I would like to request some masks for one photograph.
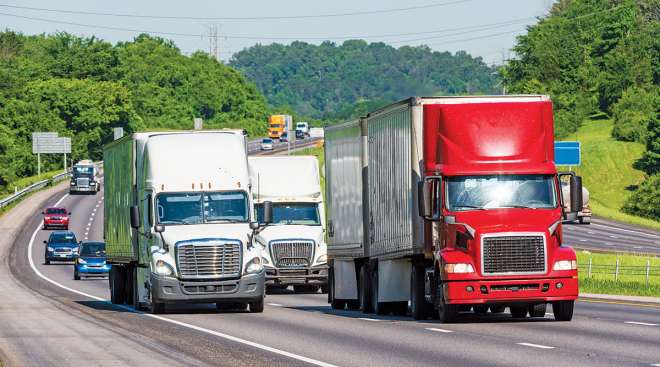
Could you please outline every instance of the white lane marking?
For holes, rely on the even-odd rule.
[[[618,238],[616,236],[612,235],[608,236],[611,238]]]
[[[540,345],[536,344],[528,343],[515,343],[522,346],[533,347],[533,348],[546,349],[553,349],[556,347]]]
[[[443,329],[437,328],[424,328],[427,330],[436,332],[445,333],[451,333],[455,331]]]
[[[358,318],[358,319],[366,321],[377,322],[384,321],[380,319],[366,318]]]
[[[635,246],[632,248],[639,249],[643,248],[643,246]]]
[[[660,363],[658,364],[651,364],[650,366],[660,367]]]
[[[625,229],[621,228],[604,225],[599,224],[595,223],[590,224],[593,226],[597,226],[607,228],[611,230],[618,231],[628,232],[650,237],[660,238],[660,235],[657,235],[638,231]]]
[[[273,303],[267,303],[267,305],[268,305],[276,307],[282,307],[282,305],[281,304]]]
[[[86,236],[85,235],[84,240],[88,240],[88,237]]]
[[[314,365],[322,367],[338,367],[335,365],[292,353],[286,351],[243,339],[219,332],[156,315],[139,312],[130,307],[122,305],[113,305],[121,308],[144,316],[149,317],[180,326],[209,334],[228,340],[246,345],[266,351],[308,363]],[[108,300],[73,289],[47,277],[38,270],[34,263],[32,255],[33,251],[33,245],[37,234],[41,229],[41,224],[39,224],[31,236],[28,246],[28,260],[31,268],[39,277],[52,284],[66,290],[84,297],[111,304]],[[69,194],[65,194],[61,199],[53,205],[58,206]]]
[[[91,215],[91,217],[94,217],[95,216],[95,212],[92,212]]]
[[[596,233],[592,231],[588,231],[588,234],[594,234]]]
[[[95,209],[98,208],[99,208],[100,204],[97,204],[96,203]],[[98,202],[100,203],[100,201]]]
[[[100,204],[102,201],[103,200],[98,200],[98,204]]]
[[[660,324],[648,323],[642,322],[630,321],[626,321],[623,323],[636,325],[651,326],[656,326],[660,325]]]
[[[580,239],[581,242],[585,242],[588,240],[584,239]]]

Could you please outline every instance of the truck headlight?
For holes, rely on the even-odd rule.
[[[71,181],[70,184],[71,186],[75,186],[75,182],[73,181]]]
[[[555,262],[553,267],[553,271],[574,270],[578,269],[577,268],[577,261],[575,260],[561,260]]]
[[[457,263],[453,264],[445,264],[444,268],[445,272],[449,274],[470,273],[474,273],[474,269],[472,265],[468,263]]]
[[[263,270],[263,265],[260,257],[255,257],[250,261],[246,264],[245,271],[248,275],[249,274],[257,273]]]
[[[155,270],[157,274],[165,276],[170,276],[174,274],[174,270],[171,265],[162,260],[158,260],[156,263]]]
[[[96,184],[97,183],[93,181],[89,183],[91,186],[95,186]]]
[[[327,261],[327,255],[324,254],[324,255],[319,256],[317,260],[317,263],[326,263]]]

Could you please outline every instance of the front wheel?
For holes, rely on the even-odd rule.
[[[260,300],[254,302],[250,302],[249,305],[249,312],[252,313],[262,313],[264,309],[264,298],[260,298]]]
[[[446,303],[444,295],[440,286],[438,297],[438,317],[441,323],[453,323],[457,319],[459,310],[459,306]]]
[[[574,305],[574,301],[558,301],[553,303],[553,313],[556,321],[571,321],[573,315]]]

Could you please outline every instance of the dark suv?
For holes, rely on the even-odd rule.
[[[74,233],[70,231],[56,231],[51,233],[48,240],[44,241],[45,247],[45,253],[44,257],[46,265],[49,265],[51,261],[74,261],[78,256],[79,245]]]

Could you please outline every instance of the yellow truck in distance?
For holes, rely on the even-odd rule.
[[[292,126],[292,115],[271,115],[269,118],[269,122],[268,129],[269,127],[268,136],[272,139],[280,139],[282,135],[286,132],[287,128]]]

